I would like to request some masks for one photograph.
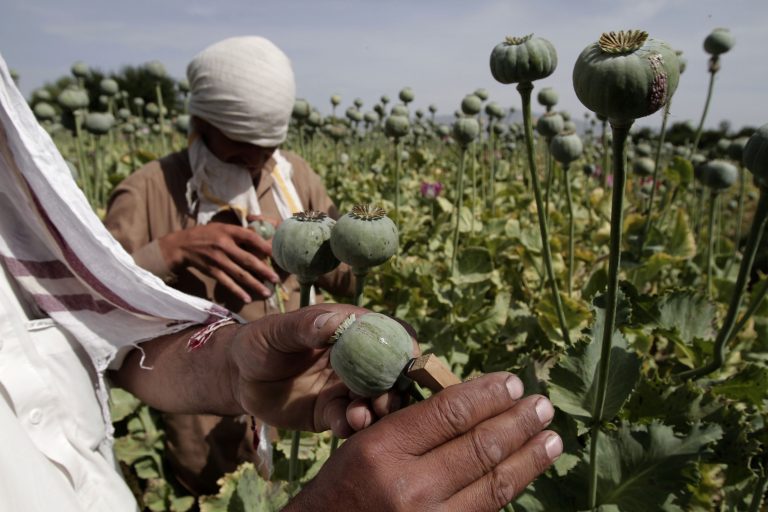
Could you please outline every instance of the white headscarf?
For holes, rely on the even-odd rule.
[[[280,49],[267,39],[255,36],[228,38],[205,49],[190,62],[187,69],[187,75],[190,87],[189,113],[208,121],[230,139],[265,147],[275,147],[285,141],[295,98],[295,84],[293,71],[289,59]]]

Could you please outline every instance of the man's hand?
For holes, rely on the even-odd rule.
[[[279,283],[279,277],[265,260],[271,253],[271,243],[263,239],[252,230],[229,224],[214,222],[167,234],[158,240],[161,251],[172,270],[191,265],[214,279],[246,303],[253,301],[249,291],[261,298],[271,297],[272,292],[263,282]]]
[[[391,414],[372,426],[354,435],[335,452],[319,473],[283,511],[315,510],[320,511],[354,510],[379,511],[431,511],[452,512],[497,511],[523,491],[531,481],[549,467],[562,451],[562,442],[555,432],[542,430],[551,422],[554,411],[548,399],[538,395],[522,398],[523,388],[519,379],[507,373],[496,373],[450,387],[427,400]]]
[[[399,407],[402,401],[398,393],[390,392],[371,401],[355,398],[330,367],[331,338],[337,327],[352,313],[359,315],[367,313],[365,309],[339,304],[322,304],[282,315],[270,315],[238,329],[232,341],[230,358],[237,371],[231,372],[234,399],[247,411],[271,425],[299,430],[320,431],[331,429],[337,436],[346,437]],[[418,347],[414,340],[414,356],[418,355]]]

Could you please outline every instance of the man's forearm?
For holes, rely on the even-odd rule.
[[[233,336],[239,325],[227,325],[216,330],[206,344],[192,351],[187,350],[188,340],[200,327],[161,337],[142,343],[141,350],[135,349],[128,355],[120,369],[112,372],[111,376],[115,384],[128,390],[149,405],[165,412],[180,413],[205,413],[221,415],[236,415],[245,413],[233,394],[237,375],[237,366],[231,362],[230,349]]]

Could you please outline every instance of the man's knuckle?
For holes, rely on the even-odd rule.
[[[479,426],[469,432],[467,436],[469,443],[471,455],[477,462],[483,471],[487,472],[500,463],[503,458],[503,451],[499,441],[493,433],[482,427]]]
[[[494,498],[496,506],[501,507],[512,501],[522,490],[525,485],[520,479],[517,473],[510,471],[503,471],[499,466],[491,472],[491,477],[489,480],[490,489],[488,494]]]
[[[438,395],[436,403],[439,420],[455,434],[466,432],[472,426],[473,412],[471,403],[465,399],[460,398],[456,399],[448,399]]]

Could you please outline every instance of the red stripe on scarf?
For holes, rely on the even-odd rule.
[[[137,314],[152,316],[151,314],[138,309],[128,303],[115,293],[110,290],[109,287],[100,281],[91,273],[70,247],[66,240],[64,240],[56,226],[52,223],[47,213],[41,204],[35,192],[27,181],[28,188],[33,200],[34,204],[46,227],[56,242],[69,267],[73,273],[108,301],[121,309]]]
[[[1,256],[8,270],[13,276],[18,277],[30,276],[38,278],[53,279],[61,279],[75,277],[64,263],[58,260],[40,261],[24,260],[6,256]]]
[[[99,314],[105,314],[117,309],[115,306],[105,301],[96,299],[92,296],[88,294],[58,295],[33,294],[32,297],[36,304],[43,310],[49,313],[80,311],[86,310],[95,312]]]

